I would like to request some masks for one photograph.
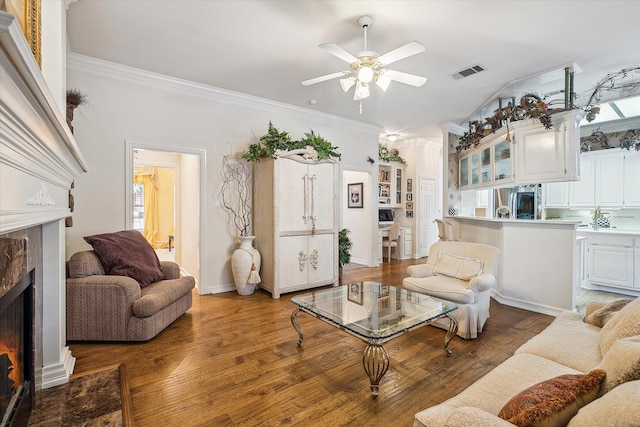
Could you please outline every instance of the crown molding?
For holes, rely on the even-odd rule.
[[[175,92],[207,100],[261,110],[273,111],[288,115],[307,119],[313,117],[320,120],[329,121],[334,125],[353,130],[354,126],[363,131],[368,131],[378,133],[382,127],[337,116],[267,99],[191,81],[135,68],[71,52],[67,56],[67,69],[73,71],[87,73],[114,80],[118,80],[143,86]]]

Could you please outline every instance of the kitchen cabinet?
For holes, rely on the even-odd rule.
[[[634,259],[634,283],[633,285],[636,290],[640,291],[640,236],[635,238]]]
[[[558,183],[551,183],[543,184],[543,188],[545,203],[545,207],[550,208],[561,208],[568,207],[569,199],[569,187],[568,183],[564,182]]]
[[[486,142],[485,146],[475,149],[473,149],[461,156],[459,163],[459,185],[461,189],[465,189],[477,187],[479,188],[498,185],[513,181],[511,150],[511,143],[499,137],[496,137],[491,140]]]
[[[624,182],[624,201],[625,207],[640,207],[640,152],[629,151],[625,153],[624,174],[625,177]]]
[[[254,187],[253,198],[254,230],[256,246],[262,256],[261,276],[262,280],[261,287],[272,293],[273,298],[279,298],[280,294],[339,282],[338,273],[337,181],[337,166],[335,162],[327,160],[316,162],[305,160],[301,156],[283,157],[276,159],[263,159],[254,164]]]
[[[567,183],[568,185],[568,203],[569,207],[580,207],[593,208],[595,205],[594,189],[595,181],[595,166],[594,158],[587,154],[581,155],[580,164],[580,180]]]
[[[597,205],[605,208],[628,207],[640,207],[640,153],[626,151],[618,149],[610,149],[583,153],[580,157],[580,180],[561,183],[549,183],[544,186],[546,207],[562,207],[594,209]]]
[[[583,113],[576,110],[554,114],[552,118],[553,125],[552,129],[547,129],[536,119],[513,122],[508,126],[513,143],[507,141],[507,129],[504,127],[482,139],[478,147],[471,149],[460,155],[458,183],[461,189],[504,186],[512,182],[518,185],[553,182],[573,181],[580,178],[580,170],[579,166],[580,150],[578,126]],[[486,155],[490,155],[488,163]]]
[[[518,146],[516,159],[517,181],[525,183],[548,182],[566,180],[566,170],[565,151],[567,122],[558,123],[558,129],[552,129],[548,130],[541,126],[529,126],[518,131],[515,136],[515,142]]]
[[[398,208],[402,206],[402,183],[403,169],[400,165],[392,164],[387,164],[379,163],[379,170],[378,185],[379,207]]]
[[[595,202],[595,206],[608,207],[622,207],[624,204],[624,156],[617,150],[612,153],[607,152],[601,155],[595,156],[595,176],[597,177],[594,188]]]
[[[588,268],[587,281],[589,285],[598,285],[607,286],[624,289],[634,289],[634,274],[636,270],[640,273],[640,268],[636,262],[634,246],[634,237],[632,236],[601,233],[589,233],[587,240],[587,264]]]

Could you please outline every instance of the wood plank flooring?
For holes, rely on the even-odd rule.
[[[296,347],[297,335],[290,323],[290,315],[294,308],[287,293],[277,300],[259,289],[253,296],[238,296],[235,292],[200,296],[195,293],[193,307],[158,336],[148,343],[70,343],[72,354],[77,358],[75,374],[119,363],[125,363],[128,374],[135,426],[158,426],[411,426],[416,412],[443,401],[459,392],[510,356],[516,348],[546,327],[552,321],[552,317],[502,305],[492,300],[491,315],[479,339],[466,341],[456,337],[451,344],[453,355],[447,358],[442,349],[445,331],[432,327],[420,328],[387,343],[391,366],[381,383],[380,395],[375,399],[370,395],[368,379],[362,367],[364,342],[301,312],[298,318],[305,335],[303,348]],[[342,283],[364,280],[375,280],[394,285],[400,285],[408,265],[425,261],[395,261],[376,268],[344,268]]]

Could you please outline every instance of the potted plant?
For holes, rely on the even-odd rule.
[[[261,259],[260,253],[253,246],[254,236],[250,235],[252,214],[251,197],[251,180],[250,167],[247,161],[237,154],[228,154],[223,156],[221,169],[222,185],[220,194],[222,205],[238,233],[239,246],[233,253],[231,259],[232,272],[237,291],[240,295],[251,295],[261,280],[259,274]]]
[[[339,242],[338,247],[339,251],[338,258],[339,262],[340,272],[342,271],[342,266],[350,263],[351,255],[350,251],[351,251],[353,244],[352,240],[347,236],[350,232],[348,229],[344,228],[339,231]]]

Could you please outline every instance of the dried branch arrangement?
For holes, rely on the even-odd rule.
[[[241,237],[249,235],[251,224],[252,215],[251,196],[251,181],[250,166],[248,162],[242,158],[240,154],[228,154],[223,156],[222,162],[221,175],[222,179],[221,196],[221,202],[230,220],[238,231]]]

